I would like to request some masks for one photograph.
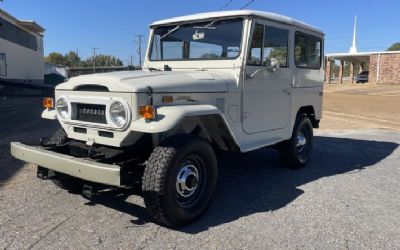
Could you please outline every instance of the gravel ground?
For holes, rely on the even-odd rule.
[[[317,130],[312,161],[304,170],[290,170],[280,167],[276,152],[268,148],[245,154],[219,154],[220,176],[216,193],[211,207],[201,219],[189,226],[178,230],[171,230],[152,223],[145,210],[139,189],[116,193],[106,193],[92,201],[58,188],[50,181],[40,181],[35,176],[36,167],[13,159],[9,155],[9,142],[15,140],[31,142],[55,129],[56,124],[38,119],[40,100],[28,99],[24,109],[18,108],[20,100],[0,101],[0,182],[0,249],[89,249],[94,248],[109,249],[136,248],[163,249],[171,248],[186,249],[221,249],[225,248],[242,249],[311,249],[396,249],[400,244],[400,196],[399,192],[400,166],[400,132],[382,129],[339,129]],[[20,120],[19,126],[13,126],[15,120]]]
[[[324,86],[324,115],[321,124],[321,129],[374,129],[372,128],[388,129],[400,131],[400,85],[387,85],[365,84],[332,84]]]

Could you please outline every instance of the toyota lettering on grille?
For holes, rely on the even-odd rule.
[[[82,109],[79,109],[79,113],[83,115],[100,115],[104,116],[105,115],[105,111],[101,109],[84,108],[80,108]]]

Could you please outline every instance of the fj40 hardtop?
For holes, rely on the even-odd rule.
[[[324,71],[323,66],[323,51],[324,35],[320,30],[292,18],[265,12],[244,10],[206,13],[163,20],[151,24],[149,43],[142,70],[88,75],[76,77],[56,87],[55,100],[45,97],[42,118],[58,120],[60,128],[52,137],[42,139],[41,146],[30,146],[15,142],[10,145],[13,157],[39,165],[37,176],[45,179],[49,178],[66,187],[72,182],[78,185],[86,196],[91,196],[98,187],[129,187],[140,183],[146,208],[156,222],[173,227],[182,226],[194,220],[204,213],[212,198],[216,186],[218,173],[217,154],[222,151],[246,152],[268,146],[277,149],[283,165],[292,168],[302,168],[309,161],[313,145],[313,129],[318,127],[321,116]]]

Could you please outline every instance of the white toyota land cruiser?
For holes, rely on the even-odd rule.
[[[292,168],[304,167],[309,160],[313,144],[313,129],[318,127],[321,116],[324,72],[323,63],[323,32],[302,22],[280,15],[256,11],[243,10],[206,13],[174,18],[153,23],[150,27],[150,37],[143,70],[89,75],[76,77],[56,87],[54,106],[51,98],[44,99],[43,118],[58,120],[61,127],[51,138],[41,140],[41,146],[34,147],[15,142],[11,143],[11,152],[14,157],[38,165],[38,177],[53,179],[66,186],[72,180],[82,182],[83,194],[90,196],[102,187],[127,187],[141,183],[145,205],[156,222],[173,227],[182,226],[199,217],[207,208],[211,200],[216,186],[218,170],[216,154],[220,151],[232,151],[245,152],[272,145],[278,150],[282,164]]]

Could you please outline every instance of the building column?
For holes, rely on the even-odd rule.
[[[379,55],[377,54],[372,54],[371,56],[370,54],[369,71],[369,82],[373,83],[377,83],[378,69],[378,59]]]
[[[343,82],[343,73],[344,65],[344,61],[341,60],[340,62],[339,69],[339,81],[341,85]]]
[[[332,83],[331,82],[331,78],[330,80],[331,76],[331,58],[328,57],[326,61],[325,72],[325,82],[328,84]]]
[[[350,75],[351,83],[354,83],[354,63],[352,62],[350,62]]]

